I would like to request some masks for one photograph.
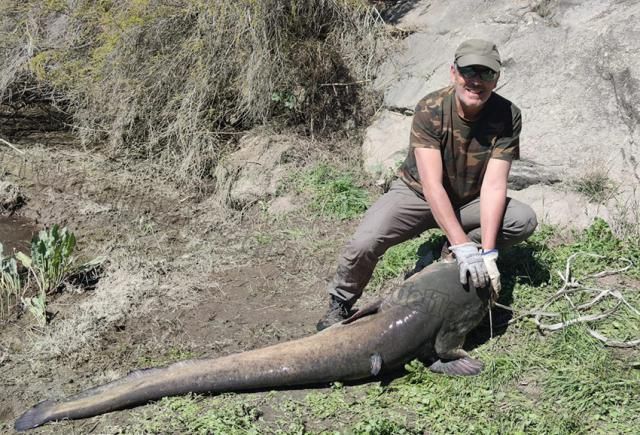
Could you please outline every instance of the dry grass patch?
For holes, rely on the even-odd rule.
[[[196,184],[207,177],[237,133],[265,123],[301,126],[306,133],[319,134],[341,128],[346,121],[362,124],[372,112],[375,95],[368,87],[382,55],[384,28],[377,12],[362,0],[324,0],[302,1],[255,0],[227,1],[167,0],[47,2],[7,0],[0,7],[0,66],[0,103],[16,107],[30,103],[42,103],[72,116],[72,126],[84,143],[106,142],[121,156],[152,158],[161,163],[167,176],[188,184]]]

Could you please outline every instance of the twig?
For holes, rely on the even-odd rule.
[[[24,155],[25,153],[25,152],[21,150],[14,145],[7,141],[7,140],[0,138],[0,142],[3,143],[11,148],[17,152]]]
[[[626,258],[619,259],[625,261],[629,264],[625,267],[620,269],[615,270],[605,271],[598,273],[590,275],[590,277],[595,278],[600,278],[606,276],[613,275],[624,272],[628,270],[633,266],[633,262],[630,260]]]
[[[320,87],[324,87],[333,86],[331,87],[340,86],[348,86],[361,84],[366,83],[372,81],[369,79],[364,79],[366,80],[361,80],[352,82],[342,83],[324,83],[319,85]]]
[[[585,252],[578,252],[571,255],[567,260],[564,273],[557,271],[564,283],[561,288],[544,302],[541,307],[525,312],[509,320],[506,324],[511,324],[528,317],[533,317],[533,321],[540,331],[557,331],[574,324],[594,322],[605,319],[613,314],[623,305],[636,315],[640,316],[640,311],[628,303],[620,291],[616,290],[587,287],[571,276],[571,267],[573,262],[579,255],[583,255],[596,258],[603,258],[603,256]],[[611,297],[618,300],[617,304],[607,311],[599,314],[584,314],[569,320],[551,324],[547,324],[542,321],[543,318],[562,317],[561,313],[547,311],[550,306],[561,298],[565,299],[576,313],[581,313],[591,308],[608,297]],[[590,335],[602,342],[606,346],[627,348],[640,345],[640,339],[622,341],[610,339],[598,331],[586,328]],[[627,266],[614,270],[608,270],[586,276],[588,278],[599,278],[624,272],[633,266],[633,262],[625,257],[620,260],[627,262]],[[584,292],[597,293],[589,302],[576,305],[570,295]],[[495,306],[516,313],[511,307],[496,303]]]
[[[601,333],[592,329],[588,329],[589,334],[595,338],[603,342],[605,345],[613,347],[626,348],[634,347],[640,345],[640,339],[637,339],[628,341],[624,341],[612,340],[608,338]]]
[[[582,323],[600,320],[604,319],[608,317],[616,311],[621,304],[620,301],[615,307],[608,311],[604,313],[597,315],[588,315],[580,316],[576,318],[563,322],[552,324],[546,324],[539,322],[535,322],[539,329],[545,330],[552,331],[557,331],[578,323]]]

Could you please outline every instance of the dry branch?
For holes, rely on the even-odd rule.
[[[7,141],[7,140],[0,138],[0,143],[2,143],[8,146],[17,152],[23,155],[25,154],[25,152],[21,150],[14,145]]]
[[[588,323],[603,320],[611,316],[624,304],[633,314],[640,316],[640,311],[634,307],[626,300],[621,292],[617,290],[587,287],[571,276],[571,270],[572,262],[580,255],[588,256],[596,258],[604,258],[592,253],[578,252],[571,255],[567,260],[564,274],[557,272],[564,282],[561,288],[544,302],[540,307],[520,314],[508,321],[509,325],[525,318],[533,317],[533,321],[540,331],[558,331],[572,325],[580,323]],[[543,318],[555,318],[562,317],[561,313],[549,311],[549,306],[561,299],[565,299],[578,316],[569,320],[550,324],[543,322]],[[597,339],[607,346],[628,348],[640,345],[640,339],[622,341],[610,339],[600,332],[588,327],[587,330],[591,336]],[[608,298],[617,299],[617,304],[612,308],[600,314],[582,314]],[[622,273],[630,269],[633,264],[629,259],[621,258],[621,260],[627,262],[627,266],[613,270],[608,270],[586,276],[588,278],[598,278]],[[588,302],[576,305],[571,297],[576,293],[598,293]],[[511,307],[496,303],[495,306],[516,313]]]

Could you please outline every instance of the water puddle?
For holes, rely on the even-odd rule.
[[[14,216],[10,217],[0,216],[0,242],[4,245],[3,254],[7,256],[11,255],[16,250],[29,254],[31,238],[36,231],[36,227],[32,223],[25,219]]]

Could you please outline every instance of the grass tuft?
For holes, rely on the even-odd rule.
[[[344,220],[351,219],[360,215],[368,208],[370,201],[368,192],[356,184],[356,175],[351,171],[342,171],[326,164],[319,164],[313,168],[297,175],[292,182],[298,192],[303,195],[307,194],[311,196],[310,206],[313,211],[322,216]]]
[[[157,402],[149,409],[144,411],[136,417],[140,426],[145,433],[161,433],[220,434],[243,435],[260,433],[253,425],[262,413],[257,407],[228,401],[226,396],[220,396],[206,403],[211,409],[206,408],[201,396],[192,394],[187,396],[173,397],[166,397]]]
[[[609,177],[607,173],[601,170],[595,170],[595,171],[587,173],[583,176],[574,180],[571,184],[572,188],[577,192],[586,196],[590,202],[601,204],[605,203],[614,197],[619,190],[619,186]]]

